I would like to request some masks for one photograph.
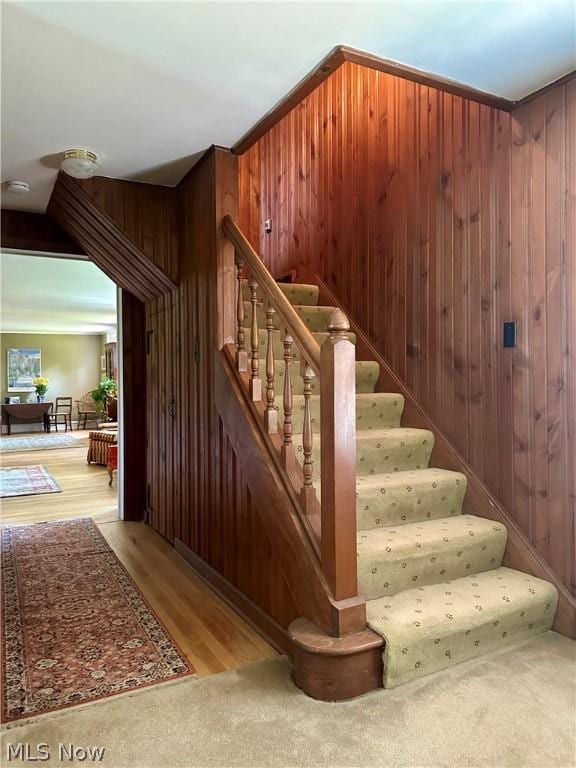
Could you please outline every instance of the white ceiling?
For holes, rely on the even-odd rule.
[[[4,194],[3,207],[43,211],[55,179],[59,153],[72,146],[87,146],[105,153],[101,174],[173,185],[192,164],[194,155],[213,143],[230,147],[337,44],[349,45],[516,100],[575,68],[575,0],[392,0],[377,2],[95,2],[7,2],[2,3],[3,29],[2,145],[3,153],[2,180],[21,179],[32,183],[32,192],[25,196]]]
[[[116,328],[116,285],[94,264],[87,261],[3,252],[0,256],[1,289],[0,294],[0,332],[39,333],[105,333]]]

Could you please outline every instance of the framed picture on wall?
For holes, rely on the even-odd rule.
[[[35,388],[33,384],[34,378],[41,376],[41,350],[30,348],[7,348],[7,366],[8,392],[33,392]]]

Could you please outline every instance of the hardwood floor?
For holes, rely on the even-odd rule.
[[[26,524],[90,516],[96,521],[108,542],[199,675],[209,675],[275,656],[277,652],[254,630],[220,599],[176,552],[170,544],[145,524],[117,520],[116,478],[112,490],[108,486],[106,467],[86,464],[87,436],[86,432],[73,432],[73,437],[83,440],[82,447],[0,454],[0,466],[45,465],[62,487],[63,493],[2,499],[1,520],[2,524]]]
[[[100,522],[116,520],[118,507],[117,494],[117,481],[115,476],[113,488],[108,487],[108,475],[105,467],[86,463],[88,430],[68,432],[79,441],[79,448],[69,448],[7,453],[0,454],[0,467],[16,467],[40,464],[45,466],[62,488],[62,493],[17,497],[2,499],[1,522],[7,524],[21,524],[89,516]]]
[[[107,540],[199,675],[209,675],[275,656],[276,652],[266,641],[231,609],[203,582],[189,564],[180,557],[170,544],[144,523],[118,522],[100,524],[100,528]]]

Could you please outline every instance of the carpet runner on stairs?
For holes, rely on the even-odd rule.
[[[356,378],[358,577],[367,600],[368,626],[385,638],[383,686],[392,687],[551,629],[557,605],[557,591],[551,583],[502,566],[507,534],[504,524],[462,513],[467,481],[463,473],[428,467],[435,439],[431,431],[401,426],[404,399],[401,394],[375,392],[381,368],[373,361],[356,361]],[[334,308],[318,306],[319,292],[315,285],[278,284],[320,344],[326,340],[328,319]],[[294,344],[292,368],[294,443],[297,452],[302,452],[303,390],[298,353]],[[311,408],[314,443],[313,461],[320,462],[320,422],[319,383],[313,378]],[[276,392],[282,392],[284,373],[282,334],[277,322],[274,343]],[[265,369],[266,334],[264,306],[258,308],[261,371]],[[250,292],[245,285],[245,324],[249,328],[251,315]]]

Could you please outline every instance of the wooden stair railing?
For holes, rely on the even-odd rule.
[[[238,372],[248,376],[248,393],[254,403],[264,402],[262,429],[270,436],[277,436],[276,444],[281,462],[299,496],[303,516],[318,534],[321,569],[335,601],[358,597],[356,528],[355,349],[348,337],[349,322],[339,308],[331,315],[328,326],[329,337],[321,347],[276,282],[231,216],[226,215],[221,229],[234,246],[236,255],[236,327],[235,364]],[[293,392],[291,376],[294,344],[300,351],[300,375],[303,380],[304,414],[302,432],[302,465],[296,459],[293,442]],[[284,384],[282,393],[283,419],[279,425],[275,382],[274,331],[283,329]],[[319,474],[313,462],[314,442],[311,415],[312,380],[315,376],[319,382],[321,467]],[[266,332],[265,383],[263,388],[259,351],[258,307],[265,302]],[[250,298],[250,352],[246,351],[246,340],[243,286],[247,278]],[[319,505],[316,491],[321,486],[321,500]]]

